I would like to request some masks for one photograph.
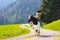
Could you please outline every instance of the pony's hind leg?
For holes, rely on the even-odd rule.
[[[35,33],[36,31],[36,36],[40,36],[40,32],[37,28],[36,30]]]

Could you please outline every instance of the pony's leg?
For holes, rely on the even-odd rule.
[[[40,25],[38,28],[38,34],[40,37]]]
[[[40,36],[40,29],[38,29],[38,36]]]
[[[40,36],[40,27],[37,27],[37,29],[35,29],[36,35],[39,36]]]
[[[33,25],[33,29],[34,29],[35,36],[37,36],[36,27],[36,25]]]
[[[35,25],[33,25],[34,36],[35,35],[36,37],[36,32]]]
[[[36,35],[39,36],[40,35],[40,31],[37,27],[35,30]]]
[[[40,36],[40,31],[37,29],[35,30],[36,36]]]
[[[40,26],[36,25],[33,25],[35,35],[38,36],[40,35]]]
[[[38,29],[36,29],[36,30],[36,34],[38,37],[39,33]]]

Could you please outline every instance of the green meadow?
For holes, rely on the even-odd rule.
[[[46,25],[45,24],[43,28],[46,29],[50,30],[59,31],[60,33],[60,20],[55,20],[57,21],[54,21]]]
[[[26,28],[21,28],[20,26],[22,25],[18,24],[10,24],[8,25],[0,25],[0,38],[8,38],[18,36],[26,34],[30,32],[30,30]]]

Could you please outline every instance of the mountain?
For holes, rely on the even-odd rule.
[[[17,0],[0,0],[0,9],[7,7],[8,5]]]
[[[39,10],[41,2],[41,0],[16,0],[16,1],[12,3],[8,6],[5,8],[1,10],[0,11],[0,24],[5,24],[18,23],[27,23],[28,19],[29,14],[30,15],[34,15],[35,17],[37,10]]]

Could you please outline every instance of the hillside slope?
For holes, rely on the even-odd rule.
[[[58,20],[48,24],[45,26],[43,27],[46,29],[58,31],[60,31],[60,19]]]

